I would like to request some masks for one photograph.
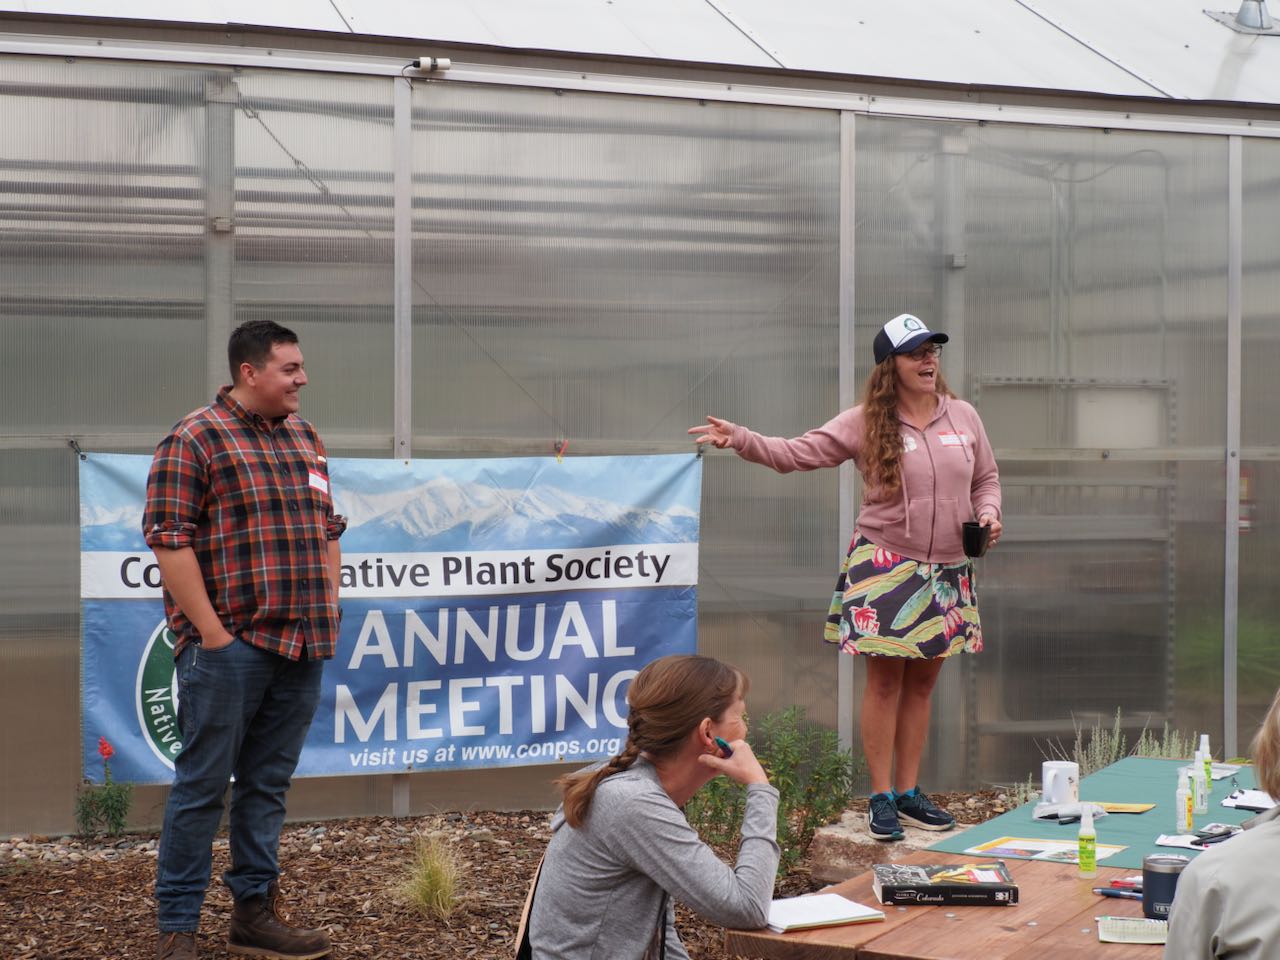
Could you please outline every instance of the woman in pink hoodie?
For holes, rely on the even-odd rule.
[[[949,830],[956,821],[918,789],[917,778],[928,729],[932,692],[945,657],[983,649],[973,562],[964,553],[961,524],[976,517],[989,531],[989,547],[999,542],[1001,495],[997,465],[976,409],[951,394],[942,376],[938,360],[947,335],[930,331],[918,318],[905,313],[886,323],[873,342],[876,364],[866,384],[862,403],[798,438],[765,437],[730,421],[708,416],[706,425],[690,428],[696,443],[733,448],[742,458],[784,472],[832,467],[852,459],[864,479],[864,492],[853,539],[840,573],[825,636],[847,653],[866,656],[867,680],[861,712],[861,732],[873,790],[869,805],[869,831],[878,840],[902,839],[901,822],[930,830]]]

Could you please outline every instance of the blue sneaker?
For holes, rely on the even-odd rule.
[[[929,831],[944,831],[952,829],[956,822],[953,816],[935,805],[917,786],[907,793],[897,794],[895,804],[898,817],[907,824]]]
[[[868,816],[869,833],[875,840],[888,841],[901,840],[904,836],[899,820],[898,812],[892,793],[877,793],[870,796]]]

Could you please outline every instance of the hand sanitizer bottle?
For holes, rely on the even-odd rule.
[[[1176,834],[1189,834],[1193,832],[1193,798],[1188,779],[1188,771],[1184,769],[1179,772],[1179,781],[1175,796]]]
[[[1084,878],[1092,878],[1097,876],[1097,865],[1096,832],[1093,821],[1092,807],[1087,803],[1082,803],[1080,824],[1078,832],[1078,855],[1079,877]]]
[[[1205,776],[1204,763],[1201,751],[1197,750],[1191,771],[1192,787],[1194,799],[1193,803],[1194,813],[1199,814],[1208,814],[1208,782]]]
[[[1208,790],[1211,793],[1213,780],[1212,771],[1212,759],[1209,741],[1209,734],[1201,734],[1199,748],[1203,756],[1203,762]]]

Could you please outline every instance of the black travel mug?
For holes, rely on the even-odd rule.
[[[990,532],[990,527],[981,525],[978,521],[963,522],[962,533],[963,550],[966,556],[973,558],[983,557],[989,544]]]
[[[1175,855],[1154,854],[1144,857],[1142,871],[1143,881],[1142,900],[1144,916],[1150,919],[1167,919],[1174,898],[1178,877],[1188,862],[1187,858]]]

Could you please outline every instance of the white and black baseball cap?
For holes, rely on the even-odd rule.
[[[892,355],[911,352],[925,342],[946,343],[950,339],[946,334],[931,332],[919,318],[910,314],[901,314],[886,323],[874,339],[874,354],[876,363],[879,364]]]

